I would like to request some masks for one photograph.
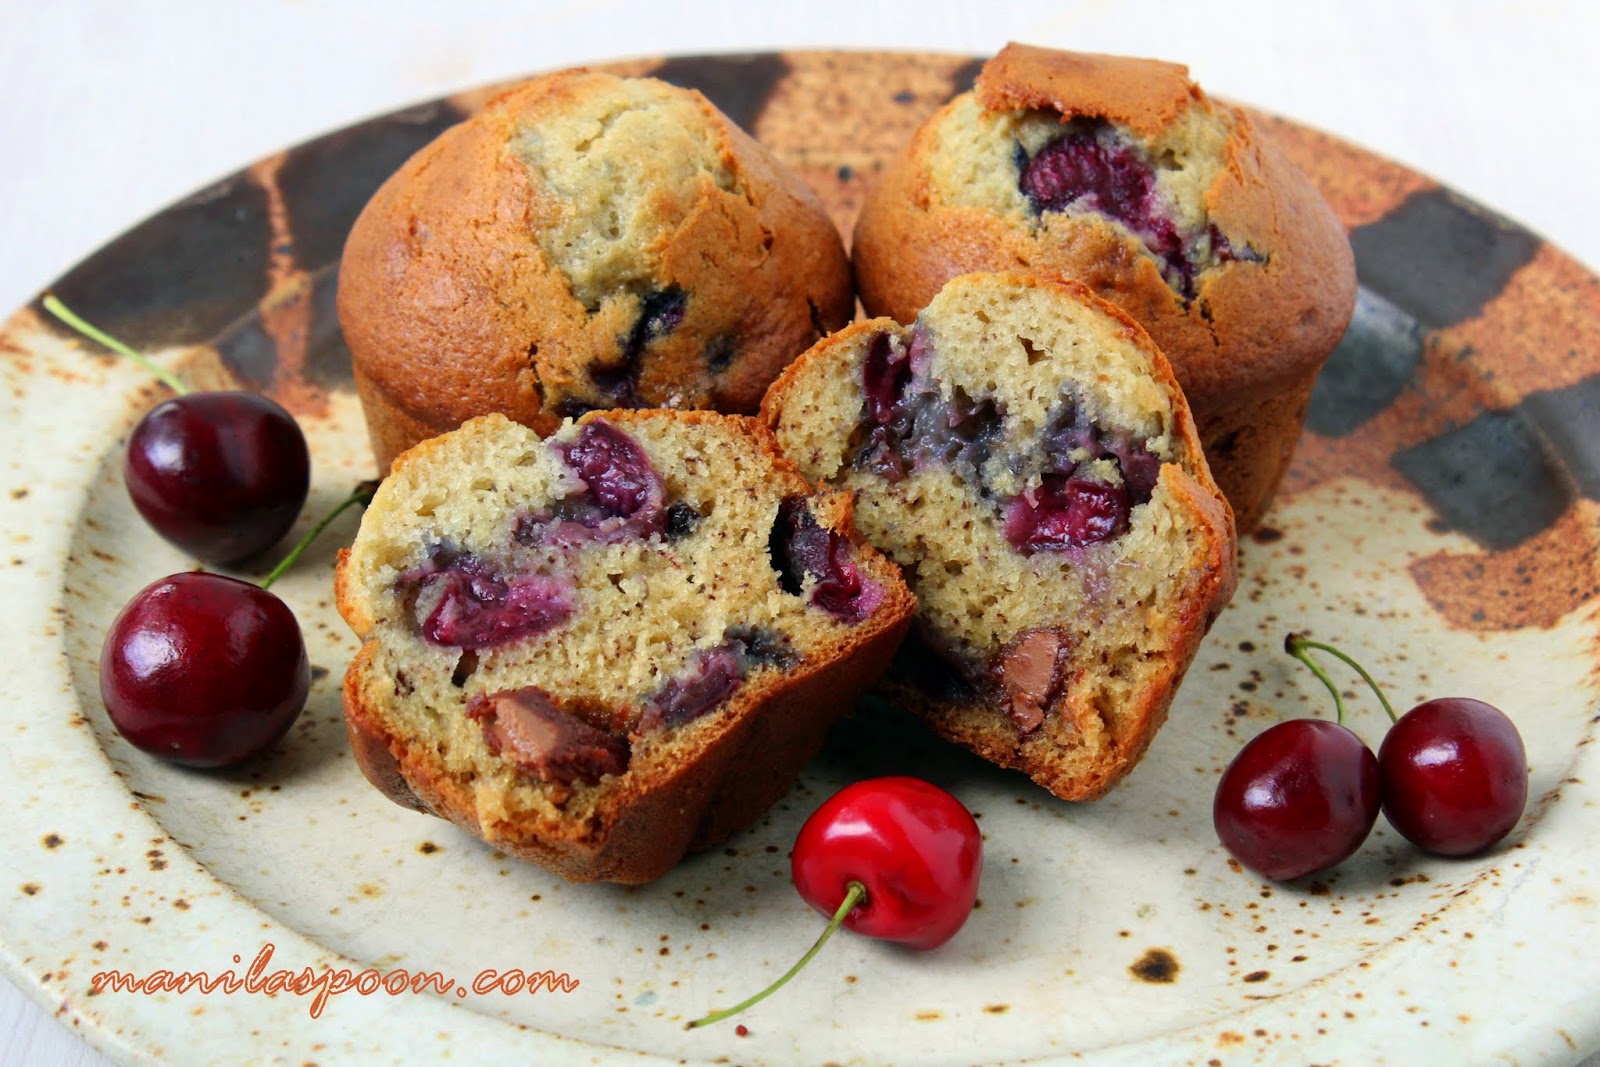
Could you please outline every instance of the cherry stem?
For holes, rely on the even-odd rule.
[[[371,501],[377,486],[376,480],[360,483],[355,491],[321,519],[261,581],[260,586],[265,591],[286,572],[290,569],[309,546],[338,516],[350,507],[359,503],[363,506]]]
[[[862,882],[852,880],[848,884],[847,893],[826,928],[806,953],[783,975],[765,989],[733,1007],[713,1012],[686,1025],[685,1029],[693,1029],[709,1025],[727,1018],[757,1004],[778,990],[803,969],[817,954],[854,908],[866,898],[866,888]]]
[[[1285,650],[1309,667],[1313,672],[1327,687],[1334,697],[1338,721],[1342,726],[1344,717],[1343,701],[1337,688],[1327,674],[1310,656],[1307,650],[1314,648],[1331,654],[1355,670],[1375,694],[1392,722],[1398,722],[1398,717],[1382,689],[1371,675],[1353,658],[1334,646],[1316,641],[1299,634],[1290,634],[1285,641]]]
[[[99,329],[73,312],[52,293],[46,293],[41,300],[42,306],[60,321],[85,336],[118,353],[132,359],[158,378],[179,396],[187,395],[192,391],[177,378],[143,354],[138,352],[116,338]]]

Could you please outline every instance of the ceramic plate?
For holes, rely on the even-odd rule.
[[[176,770],[129,748],[109,727],[96,690],[98,648],[113,614],[142,585],[191,564],[138,521],[121,486],[119,442],[161,392],[139,368],[101,353],[23,308],[0,335],[8,443],[0,483],[9,668],[0,679],[0,930],[6,974],[111,1055],[129,1062],[521,1062],[961,1065],[982,1062],[1562,1062],[1600,1047],[1600,847],[1590,831],[1600,787],[1593,750],[1600,641],[1595,543],[1600,482],[1600,282],[1552,246],[1422,177],[1335,139],[1262,116],[1349,226],[1363,285],[1356,320],[1318,387],[1293,471],[1265,526],[1242,546],[1240,593],[1215,626],[1146,761],[1104,802],[1072,806],[942,745],[891,713],[864,712],[842,727],[785,800],[751,830],[648,887],[573,886],[494,853],[440,821],[395,808],[364,783],[345,746],[337,683],[355,644],[330,603],[334,551],[354,534],[347,516],[277,588],[303,621],[317,678],[304,718],[265,762],[224,774]],[[200,382],[236,381],[272,393],[298,415],[313,445],[315,515],[374,472],[332,309],[333,269],[346,228],[375,186],[411,152],[485,100],[476,92],[366,122],[262,161],[174,206],[115,241],[53,286],[72,307]],[[1326,692],[1280,648],[1287,630],[1304,629],[1357,653],[1403,707],[1432,695],[1474,695],[1508,709],[1527,740],[1533,789],[1526,816],[1506,844],[1481,859],[1425,858],[1382,824],[1357,857],[1327,876],[1269,885],[1233,866],[1211,832],[1210,801],[1219,773],[1245,740],[1280,719],[1326,711]],[[822,926],[789,887],[786,852],[802,819],[830,791],[857,777],[905,770],[942,782],[979,814],[988,844],[980,907],[955,941],[925,956],[843,936],[793,985],[734,1025],[686,1033],[684,1021],[750,993],[786,967]],[[699,88],[813,183],[845,232],[874,173],[922,119],[976,74],[974,60],[909,54],[799,53],[618,64]],[[135,978],[187,973],[225,984],[182,992],[94,991],[94,976],[115,969]],[[375,974],[322,1004],[280,978],[331,967]],[[1376,745],[1385,720],[1351,680],[1355,728]]]

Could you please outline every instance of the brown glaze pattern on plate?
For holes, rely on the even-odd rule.
[[[330,605],[331,540],[315,550],[279,588],[301,619],[319,675],[305,717],[277,753],[246,771],[201,776],[152,763],[111,732],[98,703],[94,659],[111,615],[141,585],[188,564],[141,526],[121,493],[117,444],[159,392],[138,370],[91,352],[26,307],[0,333],[11,454],[0,468],[0,589],[23,622],[16,664],[1,685],[0,795],[11,813],[0,830],[3,960],[8,974],[114,1055],[131,1060],[385,1060],[579,1057],[604,1062],[964,1064],[997,1061],[1372,1063],[1375,1056],[1571,1061],[1600,1043],[1600,960],[1574,957],[1600,933],[1600,848],[1590,841],[1600,593],[1600,281],[1549,244],[1429,180],[1322,133],[1259,115],[1350,226],[1362,289],[1354,324],[1320,380],[1294,467],[1267,523],[1242,549],[1241,593],[1214,629],[1147,761],[1105,802],[1074,807],[934,741],[890,710],[864,709],[761,825],[649,888],[570,887],[499,857],[440,823],[390,807],[360,780],[340,728],[336,682],[354,646]],[[331,299],[342,236],[370,193],[411,152],[479,106],[492,88],[382,116],[283,152],[202,190],[115,240],[51,287],[82,313],[203,382],[235,381],[273,394],[301,417],[316,455],[313,514],[372,472]],[[1304,628],[1358,652],[1400,703],[1459,692],[1493,700],[1517,718],[1528,738],[1536,801],[1506,847],[1474,861],[1428,860],[1381,826],[1357,858],[1326,878],[1266,886],[1232,866],[1209,830],[1215,776],[1244,740],[1276,720],[1322,709],[1325,694],[1276,649],[1287,629]],[[785,853],[801,820],[834,787],[864,775],[910,771],[950,786],[981,815],[989,852],[980,910],[950,947],[921,959],[848,938],[734,1035],[732,1029],[683,1034],[682,1021],[759,986],[811,940],[817,925],[788,889]],[[698,87],[811,182],[846,235],[874,174],[930,111],[971,82],[979,62],[960,56],[815,52],[632,61],[607,67]],[[408,967],[468,980],[483,967],[555,968],[582,980],[572,994],[338,996],[313,1020],[302,997],[91,994],[97,970],[221,969],[271,942],[281,967]],[[1375,744],[1382,713],[1363,707],[1353,725]]]

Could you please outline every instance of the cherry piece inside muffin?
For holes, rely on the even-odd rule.
[[[1099,426],[1065,393],[1029,456],[1011,451],[1003,436],[1006,411],[993,396],[973,400],[959,385],[947,398],[933,372],[927,331],[915,328],[906,344],[891,330],[871,337],[862,366],[863,418],[853,434],[850,463],[895,483],[931,464],[944,464],[1003,511],[1005,539],[1020,552],[1078,547],[1110,539],[1127,529],[1130,509],[1147,502],[1156,483],[1161,461],[1128,432]],[[999,493],[984,472],[996,457],[1010,473],[1038,469],[1039,485],[1009,496]]]
[[[1236,259],[1233,246],[1200,207],[1197,212],[1182,194],[1186,178],[1167,178],[1134,136],[1103,120],[1075,120],[1031,153],[1017,141],[1018,188],[1038,217],[1056,211],[1097,214],[1125,228],[1161,266],[1163,279],[1187,302],[1195,298],[1195,279],[1201,271]],[[1045,111],[1036,118],[1020,118],[1018,136],[1029,132],[1034,123],[1062,123],[1062,118]],[[1165,149],[1166,170],[1182,173],[1173,151]],[[1259,256],[1246,246],[1242,258],[1255,259]],[[1215,169],[1198,166],[1202,174]]]

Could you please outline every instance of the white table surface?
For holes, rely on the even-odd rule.
[[[637,0],[431,4],[406,0],[256,0],[252,3],[90,0],[24,5],[13,0],[0,19],[0,146],[0,313],[7,313],[118,233],[192,190],[281,147],[401,105],[541,69],[635,55],[821,47],[935,50],[987,55],[1009,39],[1087,50],[1148,55],[1183,61],[1210,92],[1250,102],[1344,137],[1420,170],[1539,232],[1593,268],[1600,268],[1600,141],[1593,119],[1600,101],[1600,6],[1581,0],[1510,3],[1343,0],[1322,3],[1066,0],[1027,3],[828,0],[789,4],[668,4]],[[110,1062],[0,979],[0,1063],[59,1067]]]

